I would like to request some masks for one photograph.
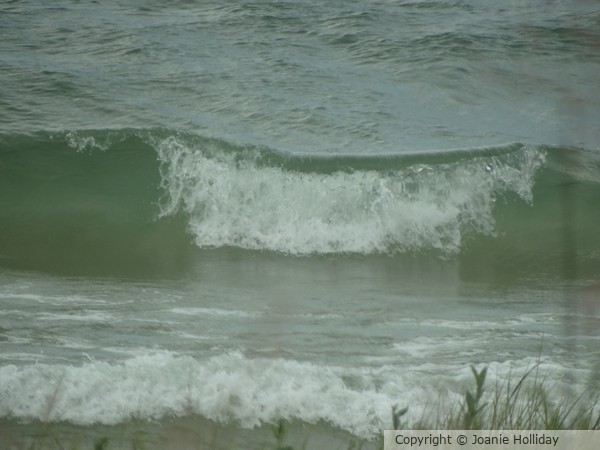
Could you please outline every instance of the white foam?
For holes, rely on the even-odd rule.
[[[98,150],[105,151],[110,147],[110,142],[101,143],[96,140],[94,136],[86,135],[85,132],[76,132],[72,131],[67,133],[65,137],[68,145],[72,148],[78,152],[83,152],[85,151],[90,152],[94,150]]]
[[[83,322],[106,323],[113,323],[118,321],[118,318],[111,314],[98,311],[82,311],[70,314],[48,313],[43,313],[37,314],[37,320],[56,321],[79,321]]]
[[[472,386],[472,375],[468,367],[453,367],[429,363],[417,366],[380,365],[369,368],[344,368],[283,359],[249,358],[238,352],[223,354],[204,361],[164,352],[137,356],[120,363],[91,361],[81,366],[54,365],[37,363],[23,366],[7,365],[0,367],[0,416],[56,421],[64,420],[79,424],[105,423],[114,424],[134,418],[150,420],[172,415],[178,416],[196,414],[225,423],[233,421],[247,428],[281,419],[296,419],[312,423],[322,420],[363,437],[372,437],[389,424],[391,405],[410,406],[408,419],[419,420],[424,409],[439,401],[441,393],[455,405],[463,397],[464,388]],[[489,382],[509,376],[517,376],[536,363],[534,359],[522,361],[490,364]],[[562,367],[548,363],[540,365],[540,372],[559,373]]]
[[[91,298],[74,295],[57,296],[34,294],[22,294],[9,292],[7,293],[0,293],[0,299],[27,301],[32,301],[43,304],[48,304],[58,306],[71,303],[91,305],[89,304],[104,304],[108,303],[104,300],[96,298]]]
[[[212,316],[251,318],[257,317],[260,315],[258,313],[236,310],[228,310],[217,308],[195,307],[180,307],[171,309],[171,312],[178,314],[184,315],[201,316]]]
[[[482,321],[481,320],[475,321],[462,321],[439,319],[423,320],[421,324],[425,326],[430,326],[443,328],[464,330],[475,329],[485,329],[496,328],[500,325],[498,322]]]
[[[510,161],[501,161],[498,157],[476,158],[453,164],[442,164],[431,167],[418,165],[395,171],[360,170],[327,174],[298,172],[271,166],[260,166],[251,156],[228,153],[209,148],[195,148],[172,137],[159,142],[157,149],[162,165],[163,184],[169,195],[162,207],[162,215],[169,215],[181,210],[189,215],[189,227],[199,247],[235,246],[250,249],[265,249],[294,254],[351,252],[364,253],[433,249],[449,252],[459,251],[464,234],[473,231],[484,234],[493,234],[495,225],[492,213],[496,196],[510,190],[530,202],[534,173],[544,160],[542,152],[534,148],[526,149]]]
[[[226,336],[222,336],[202,335],[194,334],[182,331],[172,331],[167,333],[174,336],[188,340],[201,341],[217,341],[222,342],[230,338]]]
[[[452,354],[456,355],[462,352],[472,353],[474,349],[481,351],[481,342],[480,337],[465,337],[459,338],[455,337],[449,338],[444,337],[438,338],[424,337],[420,337],[407,341],[393,344],[393,348],[397,351],[416,359],[435,360],[437,355]]]
[[[400,375],[390,377],[379,369],[375,371],[349,371],[341,368],[320,366],[309,363],[278,359],[249,359],[234,351],[200,363],[189,357],[177,357],[167,353],[139,356],[120,364],[93,362],[77,367],[41,364],[18,367],[11,365],[0,367],[0,415],[29,419],[65,420],[80,424],[102,423],[113,424],[133,418],[154,419],[170,415],[200,414],[208,418],[224,422],[235,421],[246,427],[251,427],[280,418],[303,420],[309,422],[325,420],[339,427],[364,436],[373,436],[388,419],[391,405],[403,396],[408,401],[406,384]],[[415,400],[424,393],[415,391],[410,396]],[[386,380],[378,387],[378,380]]]
[[[35,362],[36,363],[47,360],[51,360],[52,358],[41,353],[36,353],[14,352],[10,353],[3,353],[1,357],[0,356],[1,360],[12,361]]]

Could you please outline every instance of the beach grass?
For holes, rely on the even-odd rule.
[[[466,390],[462,404],[441,416],[441,420],[431,423],[421,423],[429,429],[475,429],[500,430],[600,430],[600,403],[597,392],[586,392],[580,393],[566,392],[561,395],[554,394],[555,389],[547,379],[538,375],[539,362],[515,380],[511,376],[504,382],[495,384],[488,394],[486,383],[487,368],[483,368],[479,371],[472,367],[474,386]]]

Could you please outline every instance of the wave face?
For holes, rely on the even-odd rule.
[[[184,224],[177,224],[175,220],[157,221],[157,203],[160,197],[160,179],[155,153],[136,133],[116,130],[85,133],[66,132],[7,135],[0,135],[0,220],[3,226],[0,235],[0,263],[15,267],[66,270],[85,266],[102,271],[135,270],[139,266],[140,271],[177,265],[183,248],[188,245]]]
[[[193,247],[208,248],[234,247],[296,255],[333,254],[434,254],[445,258],[478,250],[486,255],[490,241],[518,243],[520,253],[527,253],[532,246],[561,248],[565,229],[592,260],[598,258],[598,249],[593,236],[599,213],[592,203],[599,199],[600,164],[596,153],[579,149],[513,144],[500,147],[436,153],[358,157],[344,155],[318,156],[303,154],[284,154],[264,148],[239,146],[215,139],[163,129],[143,130],[121,130],[1,135],[0,168],[0,212],[4,226],[0,242],[2,262],[69,260],[74,263],[87,258],[132,266],[138,263],[175,266],[182,264]]]

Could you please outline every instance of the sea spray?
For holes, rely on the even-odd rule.
[[[294,171],[283,167],[258,164],[256,151],[240,152],[218,152],[209,146],[195,145],[170,136],[158,143],[157,150],[160,160],[163,187],[168,191],[168,199],[162,204],[161,215],[166,216],[178,211],[184,211],[189,219],[189,229],[199,247],[235,246],[250,249],[265,249],[298,255],[318,253],[371,253],[416,251],[432,249],[446,253],[459,252],[465,234],[472,231],[491,236],[495,232],[493,212],[494,203],[499,196],[512,192],[526,202],[531,202],[535,173],[544,161],[544,152],[532,147],[525,147],[517,154],[473,158],[440,164],[417,164],[386,170],[342,169],[329,173]]]

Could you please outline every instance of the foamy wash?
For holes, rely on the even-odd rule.
[[[21,1],[0,6],[0,235],[0,435],[31,443],[45,421],[65,436],[123,436],[127,429],[149,429],[148,448],[167,448],[182,422],[203,446],[213,447],[211,427],[250,440],[223,443],[222,447],[264,448],[271,437],[268,424],[288,421],[300,447],[309,435],[308,448],[347,447],[350,437],[372,440],[392,425],[391,406],[409,407],[402,419],[408,426],[457,404],[472,381],[471,365],[488,367],[488,386],[518,378],[537,363],[551,395],[593,397],[598,371],[600,177],[598,71],[598,11],[579,3],[549,9],[544,1],[502,8],[495,2],[270,2],[206,3],[75,4],[59,1],[50,6]]]

